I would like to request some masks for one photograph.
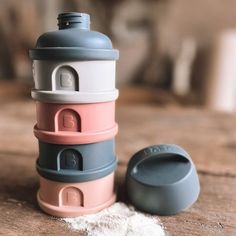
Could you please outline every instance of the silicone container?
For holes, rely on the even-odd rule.
[[[109,101],[114,101],[118,96],[118,91],[115,87],[115,62],[119,56],[118,50],[113,49],[111,40],[104,34],[90,30],[90,19],[89,15],[81,13],[63,13],[58,16],[58,22],[59,30],[45,33],[38,38],[35,48],[30,50],[30,56],[33,61],[33,72],[35,87],[32,91],[32,97],[37,100],[53,103],[93,103]]]
[[[36,165],[40,178],[40,188],[37,195],[37,199],[40,207],[49,214],[60,217],[74,217],[99,211],[115,202],[114,179],[114,174],[117,164],[117,160],[114,151],[114,137],[118,131],[118,126],[115,120],[115,101],[118,96],[118,91],[115,87],[115,79],[116,61],[119,56],[119,51],[113,48],[111,40],[104,34],[90,30],[90,18],[88,14],[71,12],[59,14],[58,19],[59,30],[42,34],[38,39],[35,48],[31,49],[29,53],[33,63],[34,87],[30,93],[36,101],[37,122],[34,128],[34,133],[39,141],[39,156]]]
[[[61,104],[46,103],[36,102],[37,123],[34,128],[35,136],[41,140],[45,142],[58,144],[80,144],[97,142],[109,139],[114,137],[117,133],[118,127],[115,121],[115,102],[111,102],[91,104],[69,104],[65,105]]]
[[[103,177],[109,174],[115,170],[117,164],[114,147],[114,140],[112,139],[107,141],[89,144],[81,145],[59,145],[46,143],[39,141],[39,158],[37,161],[37,170],[40,175],[48,179],[63,182],[82,182],[92,180]]]
[[[115,202],[116,197],[114,187],[114,173],[111,173],[110,175],[91,181],[80,183],[65,183],[48,180],[40,176],[40,188],[37,195],[38,204],[42,210],[51,215],[59,217],[74,217],[86,214],[94,213],[99,211],[111,205]]]
[[[35,89],[32,90],[32,97],[37,100],[53,103],[96,103],[116,100],[118,96],[118,91],[115,87],[115,61],[71,61],[34,61],[33,65],[34,67],[34,73]]]
[[[34,60],[41,60],[70,61],[98,61],[117,60],[119,56],[119,52],[112,47],[112,43],[110,39],[105,35],[99,32],[94,31],[90,31],[90,16],[85,13],[70,12],[68,13],[63,13],[58,15],[58,22],[59,30],[55,31],[47,32],[41,35],[38,39],[35,48],[29,50],[30,58]]]
[[[200,186],[197,172],[191,158],[186,151],[177,145],[167,144],[156,145],[145,148],[138,152],[130,159],[127,170],[126,179],[126,187],[129,199],[134,206],[143,211],[154,214],[165,215],[173,215],[189,207],[197,200],[200,190]]]

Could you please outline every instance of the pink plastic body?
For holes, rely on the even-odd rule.
[[[111,205],[115,202],[116,198],[114,187],[114,173],[107,176],[96,180],[80,183],[65,183],[48,180],[40,176],[40,188],[37,195],[38,204],[42,210],[51,215],[59,217],[75,217],[86,214],[94,213],[99,211]]]
[[[48,103],[36,102],[37,123],[34,128],[34,132],[36,137],[44,141],[49,143],[62,144],[79,144],[96,142],[106,140],[113,137],[117,134],[118,127],[115,121],[115,103],[113,100],[112,102],[89,104],[60,104]]]

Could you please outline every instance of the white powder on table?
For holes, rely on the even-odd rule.
[[[77,231],[79,235],[90,236],[165,236],[165,232],[161,224],[159,219],[155,216],[155,217],[135,211],[134,207],[129,207],[125,204],[119,202],[114,204],[110,207],[99,212],[95,214],[87,215],[74,218],[63,218],[62,220],[68,224],[70,228]]]

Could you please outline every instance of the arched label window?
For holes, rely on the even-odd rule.
[[[63,110],[58,114],[56,123],[58,126],[56,130],[61,131],[68,131],[77,132],[81,132],[81,119],[78,113],[70,109],[66,109],[64,110]]]
[[[82,156],[78,151],[71,149],[67,149],[63,151],[59,154],[58,162],[59,161],[58,165],[59,169],[65,169],[78,170],[82,171],[83,169],[83,160]]]
[[[62,190],[61,198],[61,201],[62,205],[66,206],[70,206],[77,207],[83,206],[83,195],[82,190],[81,192],[78,188],[72,187],[68,187]]]
[[[72,67],[68,66],[63,66],[58,68],[55,74],[55,89],[58,90],[75,91],[79,91],[79,77],[77,73]]]

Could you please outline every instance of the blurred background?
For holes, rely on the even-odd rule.
[[[201,106],[225,112],[234,112],[236,108],[236,23],[236,1],[232,0],[133,0],[102,0],[96,1],[88,0],[84,1],[72,0],[39,0],[0,0],[0,78],[1,84],[7,84],[10,90],[12,81],[23,89],[29,97],[29,89],[32,85],[31,61],[28,56],[28,50],[34,46],[38,37],[44,32],[57,29],[57,16],[59,12],[76,11],[85,12],[91,14],[92,29],[106,34],[112,39],[114,47],[120,50],[120,59],[117,65],[117,87],[125,91],[128,86],[136,89],[130,90],[133,97],[140,102],[145,101],[152,103],[166,104],[170,103],[194,106]],[[8,93],[5,88],[1,93]],[[145,88],[146,92],[138,93]],[[17,87],[14,92],[19,92]],[[129,99],[124,95],[123,99]]]
[[[236,107],[236,0],[33,0],[0,0],[0,162],[0,222],[2,235],[45,235],[67,235],[58,221],[40,213],[36,201],[36,192],[38,188],[38,180],[35,169],[35,161],[38,154],[37,139],[33,137],[33,126],[36,122],[35,104],[30,94],[33,85],[32,62],[29,58],[29,49],[34,47],[39,36],[45,32],[57,30],[57,15],[62,12],[76,11],[91,14],[91,29],[106,34],[111,38],[114,47],[120,51],[120,58],[117,62],[116,80],[120,95],[116,105],[116,117],[120,130],[116,139],[117,155],[119,159],[116,177],[119,186],[118,199],[123,199],[123,186],[127,164],[130,157],[139,150],[152,144],[173,143],[180,145],[190,153],[199,173],[201,185],[201,197],[194,207],[185,213],[171,217],[161,218],[171,235],[186,235],[190,232],[194,235],[236,235],[235,217],[236,207],[236,121],[235,117]]]

